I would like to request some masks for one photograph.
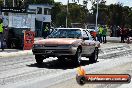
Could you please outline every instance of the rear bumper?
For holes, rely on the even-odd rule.
[[[39,54],[50,57],[51,56],[56,56],[54,57],[63,56],[68,56],[75,55],[77,50],[77,49],[75,46],[74,48],[68,49],[39,49],[35,48],[37,49],[32,49],[33,54],[36,55],[34,54]]]

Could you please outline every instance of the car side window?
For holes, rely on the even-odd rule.
[[[82,35],[84,36],[82,37],[88,38],[89,38],[89,37],[86,31],[84,29]]]
[[[93,38],[89,32],[87,30],[88,37],[89,35],[89,40],[93,40]]]

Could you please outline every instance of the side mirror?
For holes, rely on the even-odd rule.
[[[83,40],[89,40],[89,37],[83,37]]]

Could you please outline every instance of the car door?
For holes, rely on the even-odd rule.
[[[82,46],[82,54],[83,54],[85,55],[90,54],[89,49],[90,49],[89,44],[89,37],[85,29],[84,31],[83,29],[82,34],[83,39]],[[84,40],[84,38],[85,38],[85,39]]]
[[[87,30],[88,37],[89,35],[89,41],[88,39],[89,46],[88,46],[90,54],[94,52],[95,48],[95,44],[96,42],[95,41],[89,32]]]

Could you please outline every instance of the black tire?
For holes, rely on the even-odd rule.
[[[92,54],[89,58],[89,61],[93,63],[97,62],[98,56],[98,52],[99,52],[98,48],[95,48],[94,52]]]
[[[75,65],[80,65],[81,61],[81,56],[82,50],[79,48],[78,48],[74,57],[73,56],[73,61]]]
[[[43,59],[42,55],[35,55],[36,63],[40,65],[43,63]]]
[[[10,45],[11,49],[15,49],[16,47],[15,43],[13,42],[12,41]]]
[[[57,57],[59,62],[65,62],[65,58],[63,57]]]

